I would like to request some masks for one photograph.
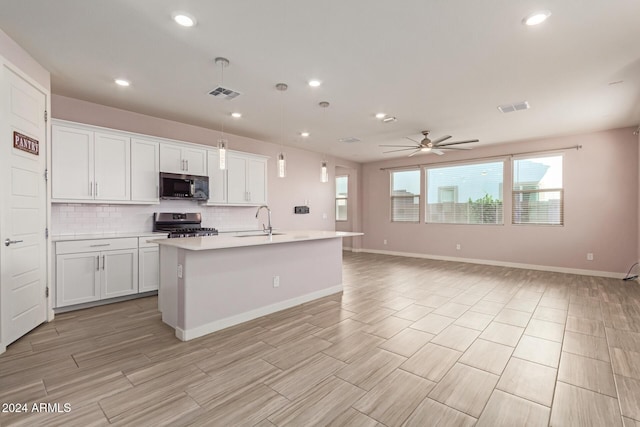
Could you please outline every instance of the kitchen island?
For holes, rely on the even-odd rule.
[[[363,233],[326,231],[286,231],[265,235],[255,235],[194,237],[154,240],[160,247],[160,274],[159,307],[164,322],[174,328],[179,339],[186,341],[259,317],[342,291],[342,237],[361,236]]]

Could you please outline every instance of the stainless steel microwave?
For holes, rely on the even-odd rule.
[[[207,176],[185,175],[160,172],[160,183],[159,187],[161,199],[187,199],[201,201],[206,201],[209,197],[209,179]]]

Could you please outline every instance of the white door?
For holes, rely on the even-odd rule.
[[[209,196],[208,203],[225,203],[227,200],[226,191],[227,187],[226,176],[226,170],[220,170],[219,165],[219,153],[217,149],[208,150],[208,160],[209,192]]]
[[[3,63],[0,80],[0,197],[0,272],[1,328],[0,347],[8,345],[46,320],[47,299],[45,295],[47,276],[46,262],[47,250],[45,231],[47,224],[47,202],[45,177],[47,144],[46,122],[44,117],[46,106],[46,94],[20,77]],[[20,147],[34,150],[38,145],[38,153],[25,151],[14,147],[16,136]]]
[[[144,247],[139,249],[139,292],[144,292],[158,290],[159,286],[159,248],[157,247]]]
[[[126,249],[124,250],[107,251],[100,254],[101,260],[101,298],[103,299],[133,294],[138,293],[138,249]]]
[[[247,172],[249,199],[252,203],[259,204],[266,204],[267,199],[266,182],[266,169],[267,165],[266,160],[260,159],[248,159],[248,170]]]
[[[185,162],[186,170],[189,174],[203,176],[205,176],[207,172],[206,161],[207,163],[207,157],[206,150],[189,148],[184,148],[182,153],[182,157]]]
[[[98,252],[84,253],[62,254],[56,256],[56,307],[60,307],[100,300],[101,255],[99,251]]]
[[[182,150],[180,146],[167,144],[162,144],[160,148],[160,171],[162,172],[182,174],[185,173],[186,168],[183,160],[182,159]]]
[[[154,202],[159,202],[159,142],[133,139],[131,141],[131,201]]]
[[[229,154],[227,157],[227,199],[229,203],[247,203],[248,201],[247,183],[246,179],[247,169],[247,162],[246,158],[237,156],[233,154]]]
[[[130,148],[130,138],[122,136],[96,132],[94,137],[95,145],[95,200],[115,200],[119,201],[130,200],[130,179],[131,175],[130,162],[131,157]]]
[[[83,200],[94,200],[94,133],[90,131],[68,127],[52,125],[52,148],[51,152],[52,160],[52,199]]]

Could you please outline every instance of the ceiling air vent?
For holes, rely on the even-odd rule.
[[[339,142],[348,143],[353,143],[361,141],[360,139],[353,137],[344,137],[346,138],[341,138],[338,140]]]
[[[497,107],[499,111],[503,113],[507,113],[529,109],[530,107],[529,103],[527,101],[523,101],[521,102],[510,104],[504,104]]]
[[[219,86],[208,93],[216,98],[230,100],[235,98],[239,96],[241,94],[240,93],[231,89],[226,88]]]

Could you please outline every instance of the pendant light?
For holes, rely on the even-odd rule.
[[[324,160],[321,163],[321,168],[320,181],[323,183],[327,183],[329,180],[328,167],[327,162],[328,161]],[[318,104],[325,112],[323,114],[326,118],[326,109],[329,107],[330,103],[325,101],[323,101]]]
[[[284,92],[288,89],[288,85],[284,83],[279,83],[275,86],[278,91],[282,93],[280,121],[280,130],[281,136],[280,135],[281,150],[284,138],[283,124],[284,120]],[[282,178],[286,177],[286,159],[284,153],[281,151],[278,155],[277,161],[277,165],[278,177]]]
[[[228,140],[224,138],[224,124],[225,116],[223,115],[221,127],[221,136],[217,142],[219,161],[219,169],[224,171],[227,167],[226,162],[226,153],[228,146]],[[220,86],[224,88],[224,68],[229,66],[229,60],[225,58],[221,57],[215,58],[215,63],[220,66],[221,72],[221,82]]]

